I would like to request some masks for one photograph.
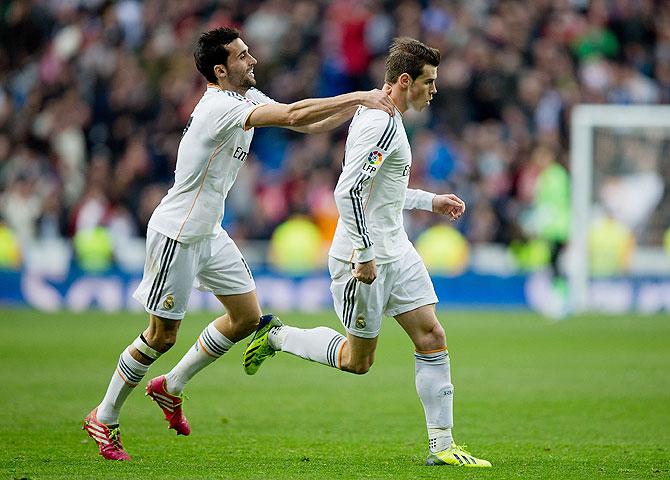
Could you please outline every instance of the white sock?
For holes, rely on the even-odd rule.
[[[311,329],[302,329],[285,325],[271,329],[269,335],[268,339],[270,346],[276,350],[280,350],[303,358],[336,368],[340,368],[340,360],[339,355],[346,338],[335,330],[327,327],[319,327]]]
[[[141,380],[149,369],[149,365],[145,365],[139,362],[132,357],[129,351],[130,345],[121,355],[115,371],[111,379],[107,390],[102,402],[98,407],[97,414],[97,419],[104,424],[111,425],[117,424],[121,408],[129,395]]]
[[[167,392],[177,395],[181,394],[186,383],[192,379],[196,374],[216,360],[230,349],[234,343],[217,330],[213,321],[203,330],[193,346],[188,351],[172,370],[165,375]]]
[[[450,447],[453,441],[451,430],[453,426],[453,387],[451,383],[449,359],[447,349],[436,352],[426,353],[415,352],[415,363],[416,389],[424,408],[429,439],[429,447],[431,452],[440,451]]]

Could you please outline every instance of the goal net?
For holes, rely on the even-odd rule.
[[[604,310],[618,312],[633,310],[652,312],[670,310],[670,232],[670,110],[670,106],[579,105],[572,112],[571,135],[572,227],[567,266],[572,310],[576,312]]]

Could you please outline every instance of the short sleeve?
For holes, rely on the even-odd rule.
[[[277,103],[276,101],[261,91],[257,89],[252,87],[247,92],[245,96],[253,101],[257,102],[261,104]]]
[[[212,138],[219,139],[225,136],[230,130],[238,128],[244,129],[245,124],[249,116],[254,109],[261,105],[261,103],[233,92],[227,91],[222,91],[216,95],[220,96],[210,111],[209,133]]]

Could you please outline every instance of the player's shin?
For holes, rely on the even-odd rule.
[[[173,369],[165,375],[166,387],[167,391],[172,394],[177,395],[181,394],[187,382],[191,380],[196,374],[219,358],[224,354],[235,344],[215,328],[214,321],[203,330],[193,346],[189,350]]]
[[[415,352],[415,361],[416,389],[424,408],[429,439],[429,445],[431,452],[437,452],[450,447],[453,440],[451,433],[453,425],[453,386],[451,382],[448,353],[446,349],[435,352]]]
[[[149,369],[151,363],[161,355],[161,353],[148,346],[144,338],[141,334],[135,341],[122,352],[115,370],[110,381],[107,391],[97,411],[97,420],[107,425],[112,425],[117,424],[121,408],[129,395],[140,382]],[[133,348],[140,352],[146,359],[146,363],[142,363],[138,361],[131,355],[130,350]]]
[[[347,338],[331,328],[325,327],[319,327],[311,329],[302,329],[285,325],[271,329],[268,339],[270,345],[273,349],[282,351],[316,362],[336,368],[340,368],[340,354],[343,346]]]

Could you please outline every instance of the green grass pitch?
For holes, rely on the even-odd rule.
[[[143,383],[128,400],[121,418],[125,446],[133,458],[132,462],[106,462],[98,455],[95,445],[80,429],[82,418],[100,401],[120,351],[145,327],[143,314],[65,313],[51,314],[0,309],[0,478],[109,478],[342,479],[375,478],[383,479],[500,478],[541,479],[670,478],[670,320],[669,316],[582,316],[554,324],[527,312],[441,312],[440,318],[447,331],[455,393],[455,439],[494,464],[490,470],[422,466],[428,450],[422,409],[414,389],[414,364],[411,345],[395,321],[385,319],[375,364],[369,374],[357,377],[282,354],[268,361],[255,377],[246,377],[241,367],[241,344],[198,376],[187,388],[186,412],[194,429],[190,437],[177,437],[167,428],[157,407],[143,395]],[[147,379],[167,371],[190,346],[211,316],[193,313],[186,318],[177,345],[151,369]],[[282,320],[300,326],[328,325],[340,329],[332,313],[308,315],[284,313]]]

